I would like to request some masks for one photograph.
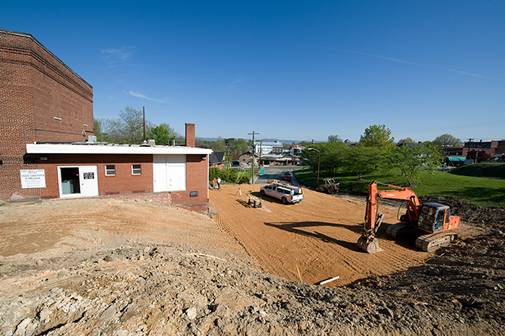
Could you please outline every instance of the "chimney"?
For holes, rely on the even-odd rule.
[[[185,126],[185,146],[190,147],[195,147],[195,124],[191,123],[186,123]]]

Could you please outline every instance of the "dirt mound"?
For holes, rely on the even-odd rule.
[[[459,320],[477,322],[485,320],[491,320],[503,324],[505,320],[505,286],[503,282],[505,275],[505,233],[493,230],[486,234],[454,243],[451,247],[439,251],[439,255],[433,257],[424,265],[412,268],[404,272],[400,272],[387,277],[372,277],[363,281],[359,281],[348,287],[357,290],[372,289],[395,298],[395,302],[408,301],[414,301],[431,309],[437,314],[454,314],[459,315]],[[409,298],[400,298],[407,295]]]
[[[393,276],[387,282],[378,278],[349,287],[327,288],[294,283],[266,274],[231,255],[223,258],[175,245],[125,245],[120,248],[98,251],[85,260],[59,270],[51,259],[18,265],[10,277],[1,279],[0,320],[0,333],[6,335],[67,335],[71,334],[146,335],[176,334],[181,335],[258,335],[262,334],[283,335],[314,335],[329,334],[336,335],[431,334],[458,335],[466,332],[472,334],[500,334],[504,308],[497,303],[491,307],[479,297],[476,301],[446,294],[437,298],[427,285],[442,275],[426,273],[421,282],[401,283],[401,276]],[[71,264],[73,256],[68,255],[65,264]],[[450,287],[442,288],[444,293],[454,291]],[[475,285],[477,281],[467,283]]]
[[[499,208],[483,208],[456,198],[439,196],[429,196],[421,198],[424,201],[430,201],[439,202],[450,206],[452,214],[458,215],[462,217],[462,220],[468,223],[473,223],[478,224],[485,228],[505,228],[505,209]]]
[[[7,335],[276,335],[414,335],[501,335],[505,316],[505,297],[503,281],[505,277],[505,236],[499,225],[491,224],[483,235],[461,241],[431,257],[426,264],[389,275],[371,277],[344,287],[327,288],[292,282],[264,272],[251,261],[240,246],[206,217],[181,210],[129,202],[94,200],[79,200],[28,205],[5,206],[0,209],[0,314],[0,334]],[[313,240],[322,248],[327,244],[337,250],[345,246],[327,238],[338,233],[352,242],[357,232],[321,223],[312,227],[305,225],[304,236],[290,232],[286,244],[295,241],[301,249]],[[325,203],[305,216],[322,215]],[[387,254],[362,264],[387,261]],[[244,232],[253,233],[258,227],[243,225]],[[243,213],[237,210],[235,220],[244,221]],[[315,207],[320,198],[306,203]],[[276,231],[283,232],[266,224],[262,226]],[[299,225],[290,229],[302,230]],[[37,213],[36,217],[25,215]]]

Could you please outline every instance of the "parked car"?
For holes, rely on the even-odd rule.
[[[282,176],[282,180],[289,182],[293,181],[292,180],[293,175],[292,172],[285,172]]]
[[[270,184],[265,185],[261,188],[260,192],[262,196],[268,196],[279,200],[285,204],[292,204],[297,203],[302,201],[304,197],[301,187],[294,186],[286,183],[275,182]]]

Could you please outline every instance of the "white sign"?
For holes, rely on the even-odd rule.
[[[20,172],[21,182],[21,186],[23,189],[34,188],[46,188],[45,173],[45,169],[21,169]]]

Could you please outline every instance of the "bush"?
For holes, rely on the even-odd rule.
[[[459,168],[453,169],[451,172],[452,174],[468,176],[482,177],[505,178],[505,164],[493,163],[484,163],[480,164],[474,164],[463,166]]]
[[[250,171],[244,171],[237,169],[223,168],[225,169],[213,168],[209,168],[209,181],[211,181],[215,178],[220,178],[224,182],[230,183],[239,184],[249,183],[250,179]]]

